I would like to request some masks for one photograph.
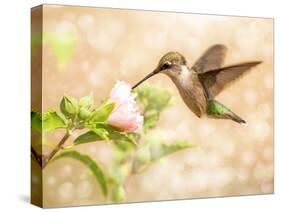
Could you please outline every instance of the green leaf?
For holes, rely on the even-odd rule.
[[[115,105],[115,103],[107,103],[103,105],[97,109],[94,113],[92,119],[91,117],[91,121],[96,122],[105,122],[108,118],[114,109]]]
[[[36,52],[39,48],[37,48],[41,46],[39,45],[42,45],[42,33],[40,32],[32,32],[31,41],[31,56],[34,56]]]
[[[90,96],[86,96],[81,98],[79,101],[78,106],[79,104],[79,110],[78,117],[83,120],[88,120],[93,114],[93,97],[91,94]]]
[[[195,147],[195,145],[185,141],[175,141],[177,142],[173,142],[173,144],[166,144],[164,143],[156,145],[151,145],[150,148],[151,162],[157,161],[158,160],[173,153],[177,152],[181,150],[193,147]]]
[[[105,140],[107,141],[109,140],[109,136],[108,138],[109,134],[108,131],[103,128],[92,128],[91,130],[101,138],[103,139],[101,140]]]
[[[171,95],[169,91],[165,89],[155,85],[151,85],[147,83],[142,84],[144,85],[139,86],[136,90],[136,91],[138,94],[137,99],[144,107],[145,111],[147,110],[151,110],[153,109],[161,112],[164,109],[171,104]]]
[[[64,120],[61,116],[58,115],[56,111],[51,110],[42,114],[32,111],[31,114],[31,128],[36,131],[41,132],[49,132],[59,128],[66,128],[66,124]]]
[[[140,149],[138,149],[134,157],[135,164],[134,169],[135,172],[138,172],[141,168],[145,167],[146,168],[148,167],[159,160],[171,154],[178,152],[178,151],[194,147],[196,146],[186,141],[176,141],[171,144],[164,143],[161,139],[158,134],[157,136],[153,135],[154,136],[147,136],[147,139]]]
[[[70,31],[66,32],[61,32],[45,33],[43,36],[44,40],[43,42],[49,45],[55,56],[58,64],[58,68],[61,69],[69,62],[72,55],[73,55],[75,44],[76,39],[76,35],[73,31]]]
[[[128,142],[134,145],[136,145],[135,140],[126,134],[127,133],[117,131],[116,129],[108,125],[104,124],[96,124],[95,126],[90,128],[91,130],[81,135],[74,140],[75,145],[83,144],[86,143],[99,141],[107,139],[103,136],[107,136],[109,140],[117,141],[121,141]]]
[[[159,119],[159,115],[160,115],[159,111],[152,109],[151,110],[147,110],[144,117],[144,126],[145,130],[150,129],[155,127]]]
[[[110,140],[117,141],[121,141],[128,142],[134,145],[135,147],[136,143],[135,140],[125,132],[121,132],[117,130],[117,129],[107,124],[99,124],[95,125],[99,128],[102,128],[106,130],[109,134],[109,136],[108,134]]]
[[[144,84],[138,87],[135,91],[138,93],[137,100],[142,106],[143,110],[142,109],[142,113],[144,117],[144,128],[145,132],[147,130],[155,127],[159,119],[161,112],[167,107],[171,104],[171,94],[167,90],[162,88],[158,86],[147,84],[149,83],[144,83]]]
[[[70,96],[65,94],[62,99],[60,105],[61,112],[67,117],[72,118],[73,118],[77,115],[78,111],[78,103],[76,99]]]
[[[136,146],[133,144],[129,142],[121,140],[117,140],[115,141],[114,142],[113,153],[114,157],[114,161],[117,163],[121,163],[127,159],[133,154]]]
[[[115,143],[115,147],[119,150],[123,152],[126,152],[134,148],[136,146],[132,143],[127,141],[121,140],[115,140],[114,145]]]
[[[103,139],[97,134],[92,131],[89,131],[77,137],[74,141],[75,145],[77,145],[91,142],[100,141]]]
[[[54,160],[56,160],[62,158],[72,158],[80,161],[81,162],[90,169],[91,173],[95,176],[100,186],[102,191],[105,196],[107,195],[107,186],[104,174],[102,170],[98,165],[90,156],[83,154],[80,153],[76,151],[67,151],[63,152],[54,158]]]
[[[40,113],[32,111],[31,114],[31,126],[32,130],[34,130],[38,132],[42,132],[42,127],[43,129],[42,122],[42,117]]]

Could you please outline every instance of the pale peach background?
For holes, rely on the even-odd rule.
[[[154,131],[163,131],[167,140],[183,138],[199,145],[200,148],[180,152],[153,166],[145,173],[131,178],[126,188],[128,192],[126,202],[157,200],[269,193],[273,193],[273,31],[273,19],[199,15],[191,14],[152,12],[126,10],[98,9],[87,7],[44,6],[44,32],[72,32],[75,36],[75,46],[70,60],[63,66],[59,65],[49,45],[43,45],[43,110],[57,109],[62,95],[67,93],[78,98],[87,95],[92,92],[95,98],[95,104],[107,97],[116,80],[123,80],[133,84],[153,69],[162,55],[169,51],[179,51],[185,56],[190,67],[209,45],[217,43],[225,44],[229,50],[225,63],[229,64],[250,60],[263,60],[262,64],[218,96],[218,99],[249,122],[247,126],[242,126],[230,121],[199,119],[193,115],[181,100],[175,87],[165,75],[158,75],[148,81],[167,87],[174,96],[174,104],[163,112],[158,126]],[[89,176],[83,165],[70,159],[64,159],[52,164],[44,170],[44,205],[48,207],[81,204],[106,203],[95,180]],[[111,156],[110,144],[96,143],[76,147],[81,151],[89,154],[96,158],[105,166],[109,165]],[[47,137],[55,143],[63,135],[59,132]],[[43,150],[48,151],[47,147]]]

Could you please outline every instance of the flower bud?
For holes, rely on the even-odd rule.
[[[76,99],[70,96],[66,95],[64,95],[62,101],[61,99],[60,108],[62,113],[66,116],[70,118],[74,118],[77,115],[78,111],[78,104]]]
[[[86,120],[90,118],[92,114],[92,113],[91,109],[83,107],[79,108],[79,110],[78,117],[83,120]]]
[[[82,97],[79,101],[78,106],[79,104],[79,110],[78,117],[83,120],[85,120],[91,117],[92,113],[93,97],[91,96],[84,96],[86,97]]]

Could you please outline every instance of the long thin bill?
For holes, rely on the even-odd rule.
[[[157,73],[157,72],[154,71],[152,72],[146,76],[132,87],[132,89],[136,88],[138,86],[146,80],[148,79]]]

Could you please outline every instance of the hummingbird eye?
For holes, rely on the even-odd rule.
[[[172,64],[170,63],[172,62],[168,62],[164,63],[161,67],[162,70],[170,68]]]

